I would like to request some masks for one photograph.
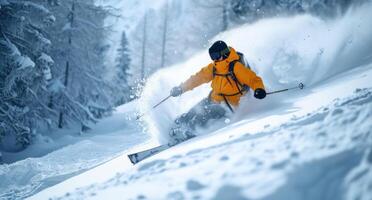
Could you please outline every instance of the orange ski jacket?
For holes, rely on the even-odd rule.
[[[211,100],[217,103],[220,103],[224,101],[224,97],[220,94],[224,94],[228,102],[235,106],[238,106],[241,96],[245,95],[246,91],[241,94],[240,95],[239,90],[240,86],[236,85],[230,76],[213,76],[213,67],[215,67],[215,72],[218,74],[227,74],[229,69],[229,63],[236,60],[239,60],[239,56],[235,50],[230,46],[230,55],[226,59],[221,61],[213,62],[202,68],[200,71],[193,75],[187,80],[181,84],[181,86],[184,92],[191,90],[205,83],[212,81],[211,85],[212,91],[210,96]],[[234,71],[235,75],[239,82],[250,87],[251,89],[255,90],[259,88],[265,89],[262,79],[258,76],[251,70],[246,67],[240,62],[236,62],[234,67]],[[237,94],[229,97],[232,94]]]

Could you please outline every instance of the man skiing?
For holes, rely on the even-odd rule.
[[[176,97],[205,83],[211,82],[212,90],[209,95],[186,113],[177,118],[174,125],[171,129],[170,133],[171,139],[168,143],[149,149],[139,152],[129,154],[128,157],[133,164],[135,164],[149,157],[167,149],[179,143],[195,136],[194,131],[196,126],[204,126],[210,119],[219,119],[225,117],[228,108],[232,113],[239,104],[240,98],[248,93],[251,88],[254,92],[254,98],[262,99],[266,97],[266,93],[262,79],[258,76],[250,69],[248,64],[244,60],[244,55],[238,52],[233,48],[227,46],[225,42],[221,41],[216,41],[209,49],[209,54],[213,62],[204,67],[198,72],[180,85],[172,89],[169,96],[164,99],[153,107],[154,108],[172,96]],[[292,87],[267,93],[272,94],[292,90],[298,88],[303,89],[305,84],[301,83],[296,87]]]
[[[260,99],[265,98],[266,93],[262,79],[246,66],[242,61],[242,54],[235,51],[235,49],[227,46],[225,42],[221,41],[216,41],[209,49],[209,54],[213,62],[204,67],[197,73],[184,82],[179,86],[173,88],[170,93],[171,96],[176,97],[205,83],[212,82],[211,84],[212,90],[207,98],[204,99],[195,106],[188,112],[182,115],[175,120],[175,124],[169,133],[172,139],[171,143],[178,143],[195,136],[192,132],[195,129],[196,125],[203,126],[211,119],[218,119],[224,117],[226,113],[226,107],[230,109],[231,111],[239,105],[240,98],[246,94],[250,87],[254,92],[254,97]]]

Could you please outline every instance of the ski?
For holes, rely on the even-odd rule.
[[[158,146],[153,148],[138,152],[130,154],[128,156],[132,164],[136,164],[141,161],[152,156],[157,154],[172,147],[184,142],[196,136],[189,136],[188,138],[182,141],[180,141],[174,144],[166,144]]]
[[[138,152],[131,154],[128,155],[128,157],[133,165],[145,159],[161,152],[171,147],[173,145],[166,144],[164,145],[158,146],[153,148]]]
[[[179,140],[173,139],[175,140],[171,143],[166,144],[158,146],[153,148],[138,152],[130,154],[129,153],[128,157],[133,165],[147,158],[157,154],[173,146],[177,145],[186,141],[196,136],[190,132],[192,131],[182,131],[182,135],[184,135],[183,139],[177,139]]]

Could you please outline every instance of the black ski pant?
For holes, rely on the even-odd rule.
[[[226,114],[226,109],[221,104],[215,103],[208,98],[205,98],[197,104],[186,113],[183,114],[176,119],[173,127],[171,130],[170,136],[174,139],[178,140],[184,140],[195,136],[193,132],[197,126],[202,127],[206,125],[209,120],[223,118]]]

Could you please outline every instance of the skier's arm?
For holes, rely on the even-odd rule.
[[[209,64],[208,66],[202,68],[200,71],[193,75],[187,80],[183,83],[181,85],[183,92],[185,92],[193,89],[201,85],[202,84],[210,82],[213,78],[213,64]]]
[[[234,72],[238,80],[242,83],[246,85],[247,85],[254,90],[259,89],[257,88],[265,89],[263,82],[261,78],[262,77],[257,76],[256,73],[242,65],[241,63],[236,63],[234,68]]]

